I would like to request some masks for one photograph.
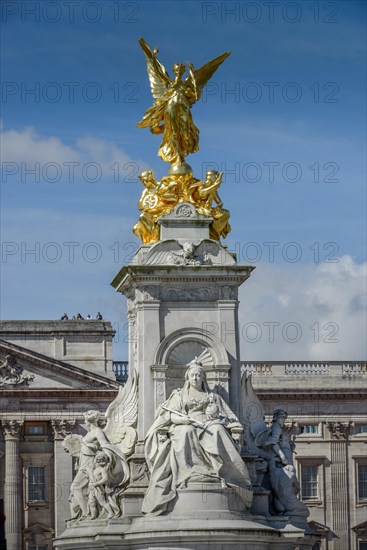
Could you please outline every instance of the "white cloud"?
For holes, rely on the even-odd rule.
[[[348,255],[339,258],[338,263],[326,263],[318,265],[287,265],[282,267],[261,263],[241,289],[240,326],[241,360],[362,360],[366,358],[366,264],[358,264]]]
[[[50,162],[56,162],[60,163],[67,162],[73,162],[79,159],[80,153],[71,147],[64,144],[60,139],[55,137],[43,138],[37,134],[31,126],[19,131],[15,130],[3,130],[1,133],[1,149],[3,162],[24,162],[28,164],[38,162],[44,164]]]
[[[93,171],[83,173],[83,168],[89,163],[97,163],[100,167],[103,177],[116,178],[118,173],[122,178],[128,176],[136,178],[139,172],[145,168],[144,163],[134,160],[124,151],[112,142],[100,139],[94,136],[85,136],[78,139],[70,146],[57,137],[44,137],[39,135],[33,127],[27,127],[21,130],[10,129],[1,131],[1,152],[3,167],[6,173],[6,182],[15,182],[28,177],[32,180],[35,176],[27,175],[27,170],[35,169],[35,163],[40,163],[41,180],[55,177],[55,171],[43,169],[50,163],[59,164],[61,177],[68,179],[84,177],[91,178],[95,177]],[[8,168],[8,163],[15,163],[18,169]],[[69,163],[77,163],[74,167],[70,167]]]

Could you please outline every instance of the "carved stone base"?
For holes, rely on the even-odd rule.
[[[253,501],[251,509],[251,512],[256,515],[259,515],[267,517],[269,514],[269,493],[271,492],[261,487],[253,487]]]
[[[318,539],[304,530],[288,525],[282,528],[275,528],[253,516],[248,516],[239,519],[237,513],[231,518],[217,517],[213,511],[209,511],[197,518],[194,511],[188,519],[188,514],[163,516],[149,516],[137,518],[92,522],[82,522],[73,526],[66,530],[61,537],[54,540],[54,550],[61,550],[135,550],[149,550],[153,548],[168,550],[236,550],[243,548],[250,550],[309,550]]]
[[[189,482],[186,488],[178,488],[178,498],[171,516],[184,514],[188,515],[193,514],[197,517],[203,515],[207,517],[209,513],[214,517],[222,517],[229,516],[233,517],[234,514],[241,516],[246,513],[246,508],[244,503],[236,491],[228,487],[223,488],[219,482],[207,481],[209,482]]]

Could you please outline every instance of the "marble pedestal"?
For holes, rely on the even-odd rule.
[[[269,526],[265,518],[253,516],[247,516],[227,518],[215,517],[208,511],[206,515],[202,514],[198,517],[187,518],[187,514],[171,514],[167,516],[155,516],[118,520],[103,521],[99,520],[82,522],[78,525],[70,526],[63,536],[54,540],[54,550],[149,550],[153,549],[160,550],[290,550],[310,550],[317,539],[310,532],[288,525],[278,528]]]
[[[135,369],[138,375],[139,406],[137,431],[139,442],[131,459],[132,483],[128,486],[122,499],[123,517],[118,519],[71,522],[61,537],[54,540],[55,550],[274,550],[310,550],[317,539],[306,528],[292,526],[287,517],[269,517],[267,506],[268,492],[259,487],[254,492],[254,509],[252,514],[245,510],[244,504],[233,490],[218,483],[196,483],[192,481],[185,487],[178,489],[172,512],[161,516],[141,516],[141,504],[148,480],[144,467],[144,438],[153,421],[156,409],[167,399],[173,390],[183,385],[188,362],[197,355],[204,366],[209,387],[222,396],[237,416],[242,420],[242,398],[240,376],[238,309],[238,288],[250,276],[253,266],[238,266],[235,257],[220,243],[209,239],[209,226],[211,219],[199,214],[192,205],[183,202],[161,220],[161,239],[157,244],[141,246],[129,265],[122,268],[111,284],[127,297],[129,328],[129,369]],[[254,467],[254,458],[244,460]]]
[[[250,275],[254,268],[250,266],[239,266],[234,256],[220,243],[209,238],[209,224],[212,219],[198,214],[194,207],[187,203],[182,203],[160,221],[162,228],[160,241],[153,245],[142,245],[128,266],[123,267],[112,282],[112,286],[127,297],[129,330],[129,369],[135,368],[139,376],[139,403],[138,436],[142,441],[152,423],[156,410],[169,396],[174,389],[182,386],[187,363],[197,356],[205,367],[209,386],[220,394],[228,403],[237,416],[241,417],[241,401],[238,311],[238,288]],[[191,254],[187,251],[190,245]]]

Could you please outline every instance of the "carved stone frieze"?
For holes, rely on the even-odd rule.
[[[167,388],[166,384],[167,376],[167,367],[164,366],[160,367],[153,367],[154,376],[153,377],[154,381],[155,395],[155,408],[159,407],[163,404],[167,397]]]
[[[178,218],[183,218],[196,217],[197,215],[195,208],[190,205],[185,203],[177,207],[175,211],[175,216]]]
[[[127,315],[130,316],[135,315],[136,313],[136,304],[134,299],[128,298],[127,301]]]
[[[347,423],[339,422],[327,422],[326,424],[332,438],[337,439],[346,439],[349,437],[351,429],[351,422],[345,422]]]
[[[221,287],[221,291],[222,297],[223,299],[228,300],[234,299],[234,293],[233,288],[227,285],[225,285]]]
[[[218,299],[218,288],[207,288],[186,289],[180,288],[168,288],[162,289],[161,295],[163,301],[209,301]]]
[[[129,464],[131,471],[131,484],[141,486],[147,486],[149,481],[149,471],[144,456],[137,458],[133,456],[130,460]]]
[[[188,265],[186,266],[210,264],[212,263],[207,253],[197,254],[196,251],[199,245],[196,245],[192,242],[184,242],[184,244],[178,243],[183,249],[176,251],[172,251],[168,256],[168,263],[176,265]]]
[[[28,386],[30,382],[33,382],[35,376],[32,374],[23,375],[23,368],[17,364],[16,358],[12,354],[7,354],[4,361],[0,363],[0,387]]]
[[[143,289],[143,300],[148,301],[152,300],[159,299],[159,286],[149,285]]]

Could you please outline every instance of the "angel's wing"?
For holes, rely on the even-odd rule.
[[[109,406],[105,414],[107,421],[104,431],[109,439],[113,443],[109,435],[111,432],[115,431],[116,426],[129,427],[136,423],[137,419],[138,403],[137,380],[137,375],[134,369],[129,375],[127,382],[124,386],[120,387],[118,395],[115,399]]]
[[[171,84],[171,80],[165,68],[161,62],[157,59],[156,54],[157,52],[151,50],[151,49],[142,37],[141,39],[140,37],[139,42],[144,52],[146,59],[148,76],[150,81],[151,91],[154,98],[157,99],[163,96],[166,91],[167,87]]]
[[[264,421],[264,409],[256,394],[252,385],[252,376],[247,374],[246,372],[243,372],[241,377],[242,399],[243,416],[245,423],[253,438],[262,430],[266,429],[266,425]]]
[[[109,442],[119,447],[120,451],[126,455],[131,453],[137,439],[137,433],[133,426],[137,420],[138,402],[137,379],[137,375],[134,369],[129,375],[127,383],[119,389],[119,393],[115,399],[109,406],[105,414],[107,422],[104,432],[108,438]]]
[[[205,64],[199,70],[194,70],[192,64],[189,71],[189,76],[187,77],[186,82],[191,83],[195,90],[197,99],[199,99],[201,91],[205,85],[212,76],[217,69],[224,61],[230,54],[232,52],[224,52],[223,54]]]

